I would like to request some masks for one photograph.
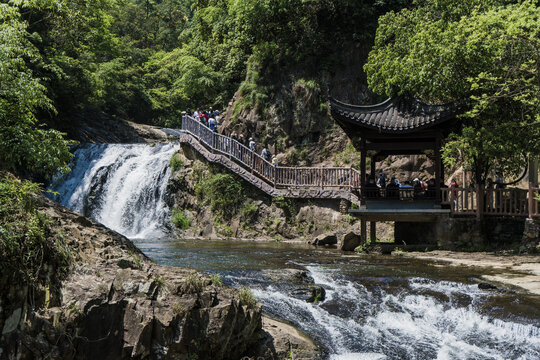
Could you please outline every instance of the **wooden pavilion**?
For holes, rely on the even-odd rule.
[[[361,152],[361,187],[365,189],[366,177],[366,159],[369,154],[371,161],[371,176],[375,176],[376,162],[381,161],[389,155],[426,155],[433,160],[435,166],[436,192],[440,190],[440,184],[444,176],[440,150],[443,139],[456,127],[456,112],[454,107],[442,105],[429,105],[415,99],[410,99],[403,97],[395,97],[375,105],[352,105],[331,99],[331,110],[333,118],[345,131],[353,141],[354,146]]]
[[[331,112],[334,119],[350,137],[356,149],[361,152],[361,209],[352,211],[361,218],[364,229],[366,220],[371,221],[371,236],[374,237],[375,221],[389,220],[394,221],[432,221],[439,216],[448,216],[449,212],[440,208],[440,186],[444,179],[444,168],[442,164],[440,149],[444,138],[458,126],[455,107],[446,105],[434,105],[426,104],[418,100],[405,97],[394,97],[375,105],[352,105],[330,98]],[[431,199],[417,199],[411,196],[386,197],[383,191],[380,197],[369,196],[366,184],[366,160],[369,156],[371,160],[369,176],[375,178],[376,163],[391,155],[426,155],[434,162],[435,190]]]

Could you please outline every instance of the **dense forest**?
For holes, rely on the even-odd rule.
[[[49,177],[70,160],[69,144],[57,130],[68,132],[78,125],[78,119],[122,119],[163,126],[177,126],[182,110],[199,107],[227,108],[236,93],[229,119],[247,109],[259,114],[262,120],[289,116],[278,111],[269,116],[268,105],[278,101],[281,86],[288,81],[309,88],[316,88],[321,116],[327,118],[327,95],[334,90],[322,74],[333,73],[349,55],[351,48],[363,47],[365,56],[352,65],[361,73],[365,62],[366,75],[341,82],[365,82],[373,92],[383,96],[410,95],[432,102],[451,102],[459,104],[464,111],[465,126],[461,134],[451,138],[444,150],[448,164],[465,159],[481,183],[495,166],[512,174],[520,171],[528,153],[538,151],[539,84],[538,80],[539,26],[537,1],[465,0],[458,5],[448,0],[291,0],[2,0],[0,4],[0,66],[0,157],[2,168],[42,179]],[[292,128],[282,128],[279,134],[267,134],[272,128],[256,129],[274,141],[294,136]],[[300,131],[289,143],[318,138]]]

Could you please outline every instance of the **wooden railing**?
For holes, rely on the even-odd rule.
[[[475,188],[445,188],[441,189],[441,205],[449,206],[453,215],[500,216],[518,216],[539,217],[538,202],[535,198],[540,189],[531,187],[529,191],[517,188],[501,189],[484,189],[477,187]]]
[[[239,164],[250,170],[259,177],[275,187],[297,187],[342,188],[353,189],[360,188],[360,172],[350,167],[331,167],[327,168],[305,167],[287,167],[275,166],[266,160],[261,156],[239,142],[229,137],[216,133],[199,121],[189,116],[184,116],[182,120],[182,130],[189,133],[198,139],[201,143],[214,152],[218,152],[228,157]]]

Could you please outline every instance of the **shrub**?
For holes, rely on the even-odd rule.
[[[176,153],[174,154],[173,154],[169,162],[169,166],[173,172],[179,171],[179,170],[183,168],[184,164],[182,160],[182,159],[179,158]]]
[[[250,289],[246,287],[245,287],[241,289],[239,296],[241,305],[245,305],[249,308],[255,308],[257,304],[257,301]]]
[[[201,178],[200,182],[196,185],[196,193],[199,199],[204,199],[209,201],[212,210],[218,215],[223,218],[230,218],[236,211],[238,207],[243,201],[242,186],[240,182],[233,176],[229,174],[213,174],[205,180]]]
[[[223,281],[220,275],[219,274],[215,274],[211,276],[211,280],[212,284],[217,286],[219,287],[223,286]]]
[[[37,211],[35,201],[35,194],[40,190],[38,185],[28,181],[22,181],[6,176],[0,176],[0,274],[10,274],[10,280],[31,286],[46,284],[48,280],[44,275],[46,265],[52,266],[56,272],[56,278],[60,279],[66,274],[71,258],[70,249],[65,243],[62,235],[53,233],[48,218],[43,214]]]
[[[173,209],[172,212],[172,221],[173,225],[180,229],[185,230],[189,228],[190,226],[190,220],[187,214],[182,210]]]
[[[289,198],[285,198],[284,196],[277,196],[279,197],[274,197],[272,201],[280,208],[284,210],[287,217],[288,218],[290,218],[296,216],[297,210],[295,204],[293,200]]]
[[[185,279],[184,282],[183,289],[185,293],[201,293],[204,288],[204,283],[203,281],[198,274],[194,273],[190,273]]]
[[[240,214],[241,212],[242,219],[244,219],[246,223],[251,223],[255,218],[258,212],[258,206],[253,202],[248,202],[241,210]]]

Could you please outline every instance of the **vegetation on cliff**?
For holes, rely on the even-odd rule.
[[[35,197],[40,190],[36,184],[26,181],[21,181],[5,174],[0,174],[0,282],[6,287],[10,284],[26,285],[31,287],[48,284],[53,281],[60,280],[67,272],[71,257],[70,251],[61,235],[53,232],[48,217],[37,210]],[[46,277],[49,265],[54,266],[56,275],[53,279]]]

